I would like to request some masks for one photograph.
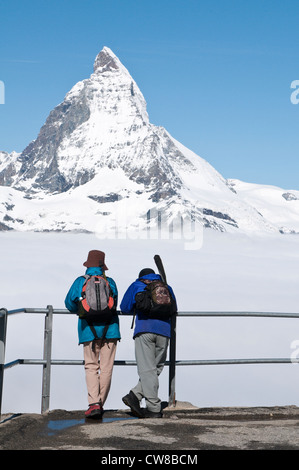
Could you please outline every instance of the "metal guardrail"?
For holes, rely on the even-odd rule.
[[[46,309],[28,308],[22,308],[8,311],[5,307],[0,309],[0,416],[2,408],[2,400],[4,380],[4,371],[9,368],[22,364],[39,365],[43,365],[42,382],[41,414],[49,410],[51,369],[51,365],[84,365],[84,361],[80,360],[52,359],[51,355],[52,351],[52,336],[53,314],[61,314],[76,315],[65,309],[55,309],[49,304]],[[169,361],[166,361],[166,366],[169,366],[169,406],[175,406],[175,374],[176,366],[203,365],[221,365],[244,364],[278,364],[299,362],[299,359],[293,358],[267,358],[245,359],[226,359],[204,360],[176,360],[176,321],[177,317],[254,317],[295,318],[299,318],[299,313],[267,312],[193,312],[179,312],[176,316],[172,317],[171,328],[171,336],[169,350]],[[5,364],[5,355],[7,323],[8,316],[21,313],[45,314],[43,359],[17,359]],[[114,365],[118,366],[129,366],[136,365],[136,361],[132,360],[115,360]],[[117,314],[122,314],[119,310]]]

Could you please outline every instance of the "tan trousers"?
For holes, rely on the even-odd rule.
[[[95,352],[92,351],[92,341],[84,343],[84,352],[85,374],[88,396],[88,403],[91,404],[101,402],[103,406],[110,390],[113,367],[116,351],[117,339],[110,339],[102,341],[102,346],[100,340],[96,342]]]

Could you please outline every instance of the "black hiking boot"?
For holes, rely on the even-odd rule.
[[[133,415],[139,417],[139,418],[143,418],[143,413],[141,407],[140,409],[140,404],[138,399],[136,395],[131,391],[128,394],[122,398],[122,400],[129,408],[130,406]]]
[[[145,410],[142,410],[143,418],[162,418],[163,416],[162,412],[153,412],[147,409],[143,409]]]

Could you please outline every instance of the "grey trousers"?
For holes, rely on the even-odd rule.
[[[152,412],[161,412],[161,401],[158,396],[159,382],[159,376],[163,369],[166,360],[169,338],[152,333],[143,333],[136,337],[135,338],[135,353],[139,378],[139,381],[132,391],[141,402],[144,397],[147,409]]]

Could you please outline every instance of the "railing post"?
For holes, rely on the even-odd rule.
[[[171,333],[169,353],[169,395],[168,406],[171,407],[175,407],[176,403],[175,396],[175,379],[176,357],[176,315],[171,316]]]
[[[50,389],[51,367],[51,362],[52,340],[52,334],[53,312],[53,306],[49,305],[47,307],[48,311],[45,318],[44,339],[44,347],[43,358],[46,362],[43,365],[42,393],[41,414],[49,410],[50,396]]]
[[[7,309],[1,307],[0,312],[0,415],[1,417],[2,409],[2,400],[3,390],[4,374],[5,354],[6,340],[7,318]]]

